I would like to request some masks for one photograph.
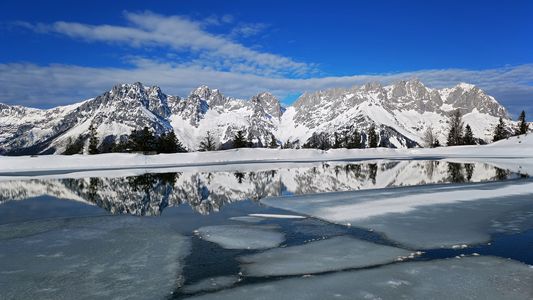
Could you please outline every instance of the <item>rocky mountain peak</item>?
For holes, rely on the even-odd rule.
[[[280,118],[281,114],[281,106],[279,101],[275,96],[270,93],[266,92],[264,92],[254,96],[251,100],[252,104],[257,105],[262,107],[265,112],[273,117],[278,118]]]
[[[190,95],[191,96],[196,96],[205,101],[210,106],[222,106],[226,103],[228,99],[223,95],[222,95],[218,89],[212,89],[210,88],[206,85],[202,85],[192,91]]]
[[[377,82],[371,82],[360,87],[346,88],[335,88],[305,93],[287,110],[281,107],[279,100],[268,92],[259,93],[248,101],[225,97],[219,90],[203,85],[195,89],[185,98],[167,95],[157,86],[148,87],[139,82],[115,85],[112,89],[95,98],[73,105],[46,110],[33,109],[16,106],[0,105],[0,153],[32,154],[37,153],[61,153],[67,140],[86,136],[89,124],[96,124],[100,141],[110,140],[127,135],[133,130],[148,126],[158,134],[172,130],[189,149],[196,149],[208,130],[214,134],[221,145],[229,145],[236,131],[246,129],[247,135],[257,145],[268,143],[274,134],[277,140],[304,143],[314,134],[352,134],[355,129],[364,132],[370,124],[376,124],[380,134],[382,144],[397,147],[409,147],[419,145],[424,132],[429,125],[442,137],[446,129],[449,112],[458,108],[463,114],[466,123],[473,125],[474,136],[490,140],[491,130],[500,116],[507,117],[507,111],[495,99],[476,86],[463,83],[444,89],[428,88],[416,78],[384,86]]]

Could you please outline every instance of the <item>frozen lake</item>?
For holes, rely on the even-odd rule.
[[[150,170],[120,170],[27,175],[0,178],[0,299],[181,299],[185,298],[228,299],[488,299],[533,299],[533,180],[513,168],[505,169],[487,162],[431,160],[376,160],[374,161],[223,165]]]

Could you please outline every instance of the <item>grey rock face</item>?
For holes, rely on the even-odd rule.
[[[290,140],[303,145],[313,133],[326,133],[332,136],[335,132],[350,135],[356,130],[365,133],[373,123],[379,129],[381,145],[393,147],[410,147],[419,145],[424,132],[430,126],[441,136],[445,132],[450,112],[458,109],[479,127],[474,130],[475,137],[487,140],[494,122],[500,117],[508,118],[507,111],[492,97],[473,85],[461,84],[451,88],[431,89],[418,80],[413,79],[386,86],[376,83],[369,83],[361,87],[337,88],[303,94],[294,104],[287,116],[277,97],[264,91],[247,101],[224,96],[219,90],[201,86],[193,90],[190,95],[184,98],[164,94],[158,86],[147,87],[139,83],[117,85],[101,95],[77,104],[45,110],[0,104],[0,153],[25,154],[62,152],[69,138],[75,141],[79,136],[86,137],[89,125],[96,126],[100,141],[114,140],[126,136],[134,129],[139,129],[146,126],[151,128],[158,134],[174,130],[184,144],[194,151],[208,130],[217,137],[219,144],[228,146],[237,130],[244,130],[248,139],[260,146],[269,142],[273,133],[278,141]]]

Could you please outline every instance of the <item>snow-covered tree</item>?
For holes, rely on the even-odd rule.
[[[435,147],[435,141],[436,139],[433,130],[431,126],[429,126],[425,132],[423,139],[425,148],[426,147],[431,148]]]

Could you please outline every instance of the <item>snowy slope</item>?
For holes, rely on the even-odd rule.
[[[89,170],[99,170],[145,168],[186,167],[215,165],[242,164],[327,161],[344,160],[401,159],[426,158],[472,159],[505,160],[516,162],[523,160],[525,167],[532,166],[531,161],[533,157],[533,134],[510,138],[488,145],[403,149],[376,148],[358,149],[334,149],[327,151],[312,149],[235,149],[220,151],[149,155],[118,153],[91,155],[54,156],[40,156],[34,157],[22,156],[16,157],[0,156],[0,173],[4,175],[12,173],[29,172],[65,172]],[[526,172],[533,175],[533,167]]]
[[[465,123],[470,124],[475,137],[490,141],[494,127],[500,117],[505,118],[508,125],[512,124],[508,119],[506,110],[493,98],[475,86],[463,83],[451,88],[433,89],[426,87],[419,80],[399,81],[389,86],[372,83],[359,87],[344,89],[339,88],[303,94],[291,107],[283,108],[274,96],[268,93],[261,93],[246,101],[224,96],[219,90],[201,86],[194,90],[186,97],[165,95],[158,86],[147,87],[139,83],[118,85],[99,96],[73,105],[44,110],[0,104],[0,153],[17,154],[62,153],[69,140],[74,141],[80,137],[87,143],[88,129],[91,124],[96,128],[102,146],[122,139],[133,130],[148,126],[158,134],[173,130],[188,149],[195,150],[209,130],[221,148],[228,148],[235,133],[240,129],[257,146],[268,145],[273,134],[278,143],[292,142],[295,146],[304,144],[313,133],[329,133],[332,139],[333,133],[349,137],[356,129],[364,133],[372,123],[378,127],[381,146],[397,148],[415,147],[422,144],[422,136],[431,125],[443,145],[448,125],[449,114],[458,108],[463,114]]]

